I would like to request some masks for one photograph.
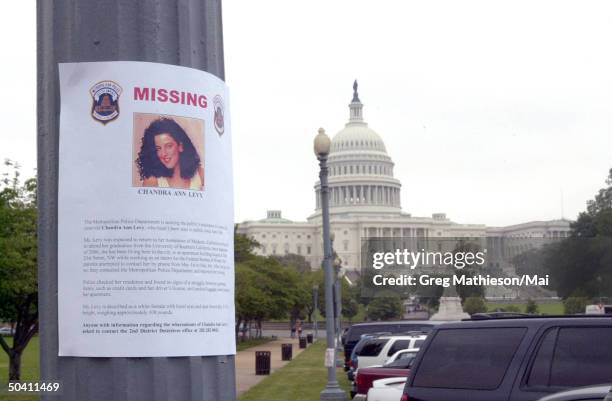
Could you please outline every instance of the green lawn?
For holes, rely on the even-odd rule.
[[[323,366],[324,359],[325,341],[317,341],[288,364],[271,375],[239,397],[239,401],[259,401],[263,400],[270,401],[307,401],[318,400],[320,392],[324,389],[327,381],[327,368]],[[341,368],[337,370],[337,377],[341,386],[348,394],[350,386],[345,372]]]
[[[30,342],[26,348],[22,357],[22,362],[21,379],[24,381],[39,381],[39,339],[37,335]],[[8,381],[8,355],[2,350],[0,350],[0,387],[4,387]],[[24,396],[6,395],[0,395],[0,401],[35,401],[39,400],[39,397],[35,395]],[[12,338],[9,337],[4,339],[8,339],[9,345],[12,345]]]
[[[556,303],[538,304],[538,309],[540,314],[555,315],[563,315],[564,311],[563,302],[558,302]],[[487,307],[489,311],[494,311],[499,308],[503,308],[511,306],[518,307],[521,312],[525,312],[525,304],[516,304],[496,303],[488,302]]]

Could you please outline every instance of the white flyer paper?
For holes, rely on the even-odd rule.
[[[59,356],[136,357],[226,355],[235,353],[234,315],[233,194],[231,135],[227,85],[215,76],[195,69],[155,63],[135,62],[96,62],[59,64],[61,107],[60,128],[58,216],[58,270]]]

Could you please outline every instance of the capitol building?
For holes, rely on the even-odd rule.
[[[498,242],[510,239],[504,252],[509,256],[520,253],[534,246],[538,239],[554,240],[569,236],[569,221],[563,219],[548,221],[534,221],[503,227],[488,227],[482,224],[465,224],[454,222],[444,213],[434,213],[430,216],[414,216],[401,210],[401,180],[394,176],[394,163],[381,136],[368,125],[363,116],[363,105],[360,100],[355,82],[353,97],[349,107],[349,119],[345,126],[333,137],[328,158],[330,219],[331,231],[334,236],[333,246],[341,261],[343,271],[359,270],[361,265],[361,245],[365,238],[410,238],[423,243],[432,239],[455,238],[491,238]],[[313,186],[316,196],[315,211],[304,221],[293,221],[283,218],[280,210],[270,210],[264,219],[244,222],[238,225],[237,232],[249,236],[262,245],[255,251],[262,256],[296,254],[304,256],[314,270],[320,268],[323,257],[320,181]]]

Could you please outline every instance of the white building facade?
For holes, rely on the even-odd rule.
[[[401,181],[394,177],[394,165],[382,139],[363,119],[363,105],[359,99],[355,82],[353,98],[349,105],[350,115],[345,127],[333,137],[328,159],[330,219],[331,231],[334,236],[334,249],[342,261],[343,270],[360,270],[361,245],[363,240],[372,237],[412,238],[416,241],[425,241],[429,238],[487,237],[506,238],[563,238],[569,234],[569,221],[563,219],[543,222],[531,222],[505,227],[487,227],[481,224],[459,224],[452,221],[443,213],[435,213],[428,217],[417,217],[401,211]],[[321,208],[320,201],[320,181],[314,185],[315,195],[315,212],[303,222],[295,222],[282,218],[281,211],[268,211],[266,219],[254,221],[246,221],[238,225],[238,232],[256,240],[262,246],[255,251],[262,255],[282,255],[290,253],[304,256],[314,269],[320,268],[323,257]]]

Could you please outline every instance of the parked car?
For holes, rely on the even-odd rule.
[[[357,370],[355,378],[355,393],[353,401],[362,401],[366,399],[369,389],[373,386],[373,382],[380,379],[398,377],[406,378],[408,376],[410,367],[419,350],[416,348],[396,352],[388,363],[382,366],[361,368]],[[400,391],[397,401],[401,396],[401,388]]]
[[[370,347],[374,344],[383,342],[387,340],[383,340],[379,341],[375,339],[379,336],[392,334],[386,331],[385,333],[363,334],[359,341],[352,350],[350,358],[347,364],[349,368],[347,372],[347,376],[349,381],[354,381],[354,373],[357,368],[358,364],[358,358],[360,354],[362,349],[367,346]]]
[[[363,334],[382,332],[398,333],[412,330],[428,332],[435,326],[444,322],[436,321],[418,321],[404,321],[382,322],[361,323],[352,325],[346,333],[344,344],[345,371],[349,371],[349,362],[351,355],[353,349],[360,339]]]
[[[381,366],[386,363],[394,360],[401,355],[399,352],[406,349],[417,350],[420,345],[424,342],[426,335],[421,332],[413,332],[410,334],[393,336],[388,333],[381,333],[374,335],[365,335],[354,348],[349,363],[349,369],[347,373],[348,380],[351,382],[351,398],[357,394],[357,386],[355,382],[355,376],[359,367],[363,368],[375,366]]]
[[[0,327],[0,336],[11,336],[14,334],[13,330],[9,327]]]
[[[347,333],[349,329],[348,327],[345,327],[342,332],[342,333],[340,337],[341,343],[343,345],[345,344],[346,340]]]
[[[537,401],[603,401],[607,394],[611,394],[609,391],[611,390],[612,384],[583,387],[561,392],[546,396]]]
[[[359,357],[363,358],[360,366],[364,367],[377,366],[381,366],[391,360],[394,352],[408,348],[417,348],[424,342],[426,337],[422,332],[417,332],[420,334],[409,334],[400,338],[397,336],[393,336],[388,333],[372,334],[365,334],[353,349],[348,364],[349,368],[347,375],[349,381],[354,381],[355,372],[359,366]],[[399,338],[402,341],[389,340],[395,337]]]
[[[393,378],[382,379],[374,381],[372,386],[367,393],[367,401],[399,401],[402,396],[403,389],[406,381],[406,377],[395,377]]]
[[[397,352],[392,356],[388,360],[383,367],[396,367],[407,366],[407,368],[412,364],[415,358],[418,353],[420,348],[409,348],[407,349],[401,350]]]
[[[364,348],[366,352],[374,347],[377,347],[386,343],[386,339],[379,340],[378,337],[382,335],[388,335],[391,333],[385,332],[386,333],[363,334],[362,337],[353,349],[348,364],[349,369],[347,372],[347,377],[351,384],[351,389],[350,394],[352,399],[356,394],[355,374],[358,367],[358,358]]]
[[[357,362],[357,367],[369,367],[377,365],[382,366],[396,353],[401,350],[410,349],[418,349],[424,342],[428,335],[417,333],[404,335],[392,335],[380,336],[375,339],[376,341],[369,345],[364,346],[359,354]]]
[[[449,323],[435,327],[423,345],[413,364],[403,392],[402,401],[535,401],[547,395],[572,388],[607,383],[612,377],[612,316],[576,316],[553,317],[535,316],[531,317],[495,318]]]

